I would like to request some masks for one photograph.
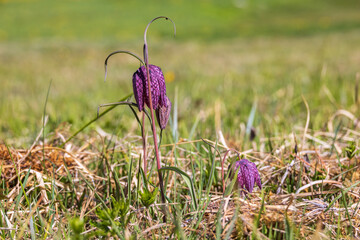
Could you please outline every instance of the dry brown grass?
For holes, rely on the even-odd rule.
[[[336,112],[327,125],[328,131],[314,131],[306,128],[298,128],[292,133],[283,137],[262,138],[252,144],[252,148],[242,152],[245,157],[256,163],[261,175],[264,189],[263,198],[258,190],[250,194],[245,198],[236,191],[224,198],[219,183],[213,185],[209,202],[202,202],[197,212],[186,210],[181,221],[182,230],[187,237],[194,233],[201,238],[215,238],[217,223],[223,230],[220,236],[224,237],[228,234],[233,238],[243,238],[252,234],[265,239],[269,238],[269,231],[278,238],[286,238],[286,217],[299,239],[327,239],[339,236],[346,238],[351,225],[353,237],[360,238],[360,214],[359,210],[360,188],[359,154],[349,159],[343,151],[352,141],[358,144],[360,135],[358,122],[355,116],[344,110]],[[13,203],[23,187],[28,195],[39,187],[40,212],[31,214],[40,214],[44,216],[50,211],[49,204],[54,204],[57,208],[55,223],[66,224],[65,216],[69,213],[97,221],[94,209],[100,206],[96,195],[108,200],[107,183],[108,179],[113,188],[116,184],[110,171],[110,176],[98,175],[102,170],[96,167],[89,171],[88,166],[98,161],[104,161],[115,153],[130,153],[124,157],[110,164],[111,169],[126,165],[126,156],[138,159],[141,154],[141,141],[139,137],[112,138],[113,147],[98,150],[92,145],[97,142],[105,142],[112,137],[99,129],[98,135],[90,138],[81,148],[69,142],[64,148],[57,147],[63,140],[63,133],[57,133],[51,141],[54,145],[33,145],[30,150],[8,148],[4,145],[0,145],[1,176],[8,191],[2,203],[7,212],[8,229],[22,229],[17,222],[11,222],[15,215],[25,219],[30,210],[22,209],[15,209]],[[176,226],[174,222],[162,223],[161,217],[155,218],[143,207],[131,205],[130,210],[135,216],[126,229],[127,235],[136,232],[138,228],[144,230],[137,237],[168,236],[175,231]],[[205,162],[210,160],[203,157],[195,144],[203,140],[188,141],[182,139],[176,144],[162,145],[163,159],[170,165],[174,165],[174,153],[175,147],[178,155],[177,160],[184,171],[191,175],[190,166],[193,156],[197,156]],[[65,210],[64,206],[50,198],[52,180],[56,187],[56,193],[74,191],[78,200],[87,191],[79,209],[72,207]],[[185,193],[173,193],[174,183],[183,184],[182,178],[170,175],[167,190],[167,196],[172,199],[178,195],[182,202],[191,202],[191,197]],[[338,117],[349,119],[353,128],[342,127],[335,133],[333,124]],[[128,181],[125,170],[121,168],[118,173],[121,185],[126,186]],[[196,229],[194,225],[198,211],[205,213]],[[19,184],[18,175],[22,181],[28,172],[29,175],[25,187]],[[136,176],[134,173],[130,182],[133,189],[137,185]],[[273,146],[273,152],[264,151],[270,140]],[[93,232],[94,228],[86,223],[84,232]],[[93,184],[93,190],[86,186],[83,177]],[[62,181],[69,175],[72,179],[72,183]],[[236,147],[236,141],[224,143]],[[200,173],[196,172],[193,178],[197,181]],[[218,144],[220,150],[226,150],[225,146]],[[255,227],[254,222],[259,218],[259,224]],[[168,205],[181,205],[178,201]],[[228,161],[234,160],[235,155],[229,157]],[[238,218],[232,221],[235,211]],[[56,224],[52,232],[59,230]],[[155,204],[154,209],[159,210],[159,205]],[[221,160],[216,155],[216,163]],[[263,211],[258,218],[263,203]],[[220,211],[220,223],[217,219]],[[133,171],[138,172],[138,165]],[[186,185],[182,186],[186,193]],[[170,206],[169,211],[175,213]],[[156,182],[155,174],[152,180]],[[205,140],[211,144],[215,142]],[[20,202],[25,201],[24,196]],[[220,168],[216,167],[218,173]]]

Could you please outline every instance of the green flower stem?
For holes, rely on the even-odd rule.
[[[176,28],[174,23],[170,18],[162,16],[154,18],[150,21],[145,30],[144,35],[144,50],[143,48],[144,59],[146,70],[148,87],[149,99],[149,105],[152,122],[152,128],[154,143],[157,166],[159,181],[161,197],[162,203],[165,204],[166,200],[165,199],[165,194],[162,175],[160,171],[161,168],[160,155],[158,147],[158,143],[157,139],[155,122],[153,104],[152,106],[151,85],[150,76],[149,72],[148,55],[147,41],[146,38],[147,31],[152,22],[158,19],[164,18],[165,20],[169,20],[173,23],[174,29],[174,36],[176,33]],[[166,210],[164,205],[164,215]],[[166,220],[166,217],[164,217],[164,220]]]
[[[147,173],[147,166],[146,149],[146,144],[145,127],[144,128],[145,120],[145,113],[143,110],[142,115],[142,132],[143,148],[143,155],[144,167],[144,171],[146,175]]]
[[[148,45],[144,44],[144,55],[146,71],[147,75],[148,89],[150,110],[150,114],[152,121],[152,128],[154,144],[157,166],[159,181],[162,204],[163,202],[165,205],[166,200],[165,199],[165,193],[164,188],[162,175],[160,171],[161,168],[160,155],[157,142],[156,128],[154,115],[154,111],[152,101],[151,88],[151,84],[149,71],[148,60],[148,51],[147,46]]]
[[[224,163],[226,159],[227,155],[230,151],[235,151],[237,154],[240,161],[240,155],[238,151],[234,149],[230,148],[225,152],[222,162],[221,160],[221,176],[222,180],[223,194],[225,194],[225,183],[224,168]]]

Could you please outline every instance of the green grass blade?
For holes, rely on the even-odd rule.
[[[118,106],[116,105],[110,107],[100,114],[91,120],[82,127],[67,139],[64,143],[59,146],[62,147],[72,139],[78,134],[81,132],[90,125],[99,119],[103,116],[105,115],[116,107]],[[122,101],[124,101],[129,98],[134,94],[132,93],[119,100],[119,102]]]
[[[180,169],[176,167],[163,167],[159,170],[162,171],[173,171],[181,175],[183,178],[189,189],[192,200],[192,204],[195,210],[196,208],[197,210],[197,198],[195,193],[195,189],[193,183],[193,182],[190,176],[186,173]]]
[[[215,168],[215,157],[217,150],[218,152],[217,147],[217,142],[216,140],[216,145],[214,147],[215,151],[214,154],[212,154],[211,149],[211,147],[209,147],[209,152],[211,159],[212,159],[210,172],[207,185],[206,196],[209,196],[209,194],[212,184],[214,176]]]
[[[131,185],[132,169],[133,163],[132,158],[129,159],[128,172],[127,184],[128,190],[128,198],[130,202],[131,200]]]
[[[222,239],[228,240],[226,239],[231,239],[230,236],[232,232],[233,228],[234,229],[236,221],[238,217],[238,212],[239,210],[237,206],[234,213],[234,214],[229,224],[229,226],[226,234],[224,238]]]
[[[254,121],[257,107],[257,103],[258,102],[254,101],[249,115],[246,127],[246,134],[249,135]]]
[[[234,176],[230,183],[226,188],[225,190],[224,197],[229,195],[232,191],[234,187],[237,180],[237,178],[238,177]]]
[[[343,192],[335,198],[324,211],[324,213],[328,211],[332,206],[335,202],[341,198],[343,194],[345,194],[351,189],[356,186],[360,183],[360,181],[358,181],[352,185],[344,190],[345,191],[341,191]]]
[[[285,224],[285,238],[286,240],[290,240],[294,239],[293,230],[292,224],[289,219],[286,213],[285,214],[285,220],[284,218]]]

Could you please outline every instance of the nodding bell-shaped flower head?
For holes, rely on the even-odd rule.
[[[256,182],[257,186],[261,189],[262,188],[260,176],[258,170],[256,166],[253,162],[251,162],[246,159],[241,159],[235,163],[234,169],[237,174],[237,179],[238,187],[242,189],[246,189],[250,194],[252,192]]]
[[[171,102],[167,96],[165,95],[167,106],[159,106],[158,110],[157,108],[156,110],[156,114],[157,120],[159,125],[162,130],[165,129],[169,119],[171,110],[171,106],[172,106]]]
[[[149,65],[150,84],[151,90],[152,105],[154,110],[156,110],[160,107],[168,107],[168,104],[166,94],[166,88],[165,83],[164,76],[160,68],[160,67],[153,65]],[[147,106],[150,107],[150,99],[148,90],[148,86],[147,75],[145,66],[141,66],[133,75],[133,86],[134,96],[140,112],[144,109],[145,102]]]

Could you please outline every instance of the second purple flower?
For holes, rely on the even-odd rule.
[[[237,181],[239,188],[245,189],[250,193],[252,192],[254,187],[256,183],[260,189],[262,188],[260,176],[257,168],[255,164],[246,159],[242,159],[236,162],[234,167],[237,177]]]

